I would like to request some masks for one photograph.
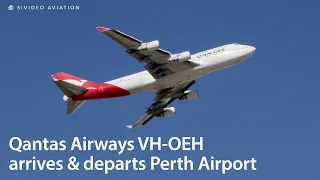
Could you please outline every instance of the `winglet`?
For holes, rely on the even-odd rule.
[[[100,26],[96,28],[97,30],[101,32],[105,32],[111,30],[109,28],[101,27]]]
[[[132,129],[134,127],[132,125],[128,125],[127,128]]]

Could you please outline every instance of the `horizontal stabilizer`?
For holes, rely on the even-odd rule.
[[[86,101],[70,101],[69,103],[68,101],[67,107],[67,111],[66,113],[67,115],[72,113],[79,109]]]
[[[78,86],[74,84],[72,84],[68,82],[60,80],[56,81],[54,81],[55,83],[66,96],[71,97],[75,96],[80,95],[87,92],[88,90],[89,92],[89,90],[80,86]]]

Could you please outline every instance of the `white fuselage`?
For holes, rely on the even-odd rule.
[[[199,78],[207,74],[236,64],[246,59],[255,51],[254,47],[245,45],[237,44],[229,44],[204,51],[192,55],[189,61],[198,65],[192,68],[168,75],[158,79],[153,78],[153,77],[148,71],[144,71],[110,81],[106,82],[106,83],[115,85],[124,89],[130,92],[130,94],[134,94],[139,93],[145,91],[154,91],[167,88],[172,87],[178,84],[188,82]]]

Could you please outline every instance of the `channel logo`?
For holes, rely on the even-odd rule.
[[[9,11],[76,11],[80,10],[80,6],[78,5],[9,5],[8,8]]]
[[[8,8],[9,12],[10,11],[14,10],[14,6],[13,5],[9,5]]]

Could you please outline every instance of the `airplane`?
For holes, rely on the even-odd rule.
[[[194,84],[196,79],[215,71],[238,64],[246,59],[254,53],[257,48],[247,45],[235,44],[228,44],[191,55],[189,51],[173,54],[160,48],[160,44],[158,40],[145,43],[137,39],[118,30],[102,27],[97,27],[97,30],[108,36],[126,49],[125,52],[139,61],[145,63],[145,71],[140,72],[103,83],[97,83],[62,72],[51,75],[55,83],[60,89],[64,93],[63,100],[67,102],[67,114],[71,114],[81,107],[87,100],[92,100],[108,98],[113,98],[127,96],[147,91],[157,91],[153,101],[143,115],[135,124],[126,126],[129,128],[136,128],[145,125],[155,117],[169,117],[175,115],[176,111],[174,107],[168,107],[171,103],[177,99],[182,100],[189,100],[197,98],[199,95],[197,90],[194,91],[188,90]]]

